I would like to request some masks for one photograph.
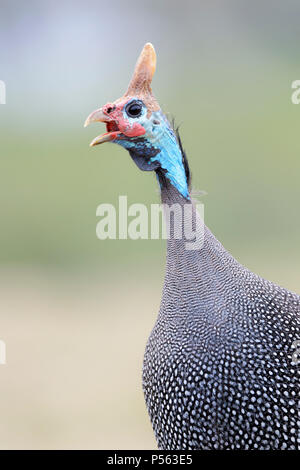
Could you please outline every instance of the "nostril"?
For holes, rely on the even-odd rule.
[[[115,106],[108,106],[105,110],[107,114],[110,114],[115,108]]]

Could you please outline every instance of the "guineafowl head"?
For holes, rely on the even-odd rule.
[[[109,102],[89,115],[85,122],[85,126],[93,122],[105,122],[107,132],[95,138],[90,145],[94,146],[107,142],[116,143],[127,149],[137,166],[142,170],[156,172],[161,186],[167,180],[174,186],[183,197],[189,199],[189,192],[190,174],[186,157],[182,147],[178,131],[173,128],[164,114],[152,93],[151,84],[156,65],[156,55],[153,45],[148,42],[144,47],[139,57],[131,80],[125,95],[113,102]]]

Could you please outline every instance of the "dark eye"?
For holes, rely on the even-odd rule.
[[[140,116],[142,111],[142,103],[138,102],[139,101],[135,101],[128,104],[125,109],[128,116],[131,117],[136,118]]]

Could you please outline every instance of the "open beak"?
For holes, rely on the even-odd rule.
[[[110,116],[105,115],[101,108],[92,112],[87,118],[83,126],[86,127],[91,123],[96,122],[103,122],[106,124],[107,132],[100,135],[93,139],[90,145],[92,147],[102,143],[107,142],[114,141],[121,133],[119,130],[117,123],[113,120],[108,117]]]

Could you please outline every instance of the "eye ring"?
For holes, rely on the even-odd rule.
[[[141,101],[135,100],[133,101],[132,101],[126,105],[125,110],[128,116],[132,118],[136,118],[140,117],[142,113],[143,105]]]

